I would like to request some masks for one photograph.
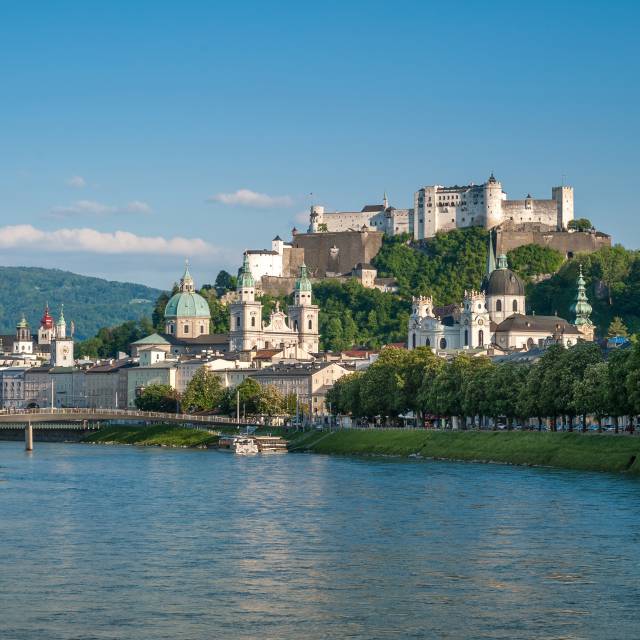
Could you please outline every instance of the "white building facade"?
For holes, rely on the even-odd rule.
[[[523,200],[509,200],[500,183],[492,174],[484,184],[446,187],[438,185],[426,186],[418,190],[414,196],[414,210],[412,232],[414,239],[418,240],[432,237],[438,232],[474,226],[481,226],[489,229],[508,221],[514,224],[534,223],[546,226],[554,230],[566,229],[568,224],[574,217],[574,201],[573,188],[568,186],[552,187],[552,199],[534,199],[529,195]]]

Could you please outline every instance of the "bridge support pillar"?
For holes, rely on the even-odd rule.
[[[30,422],[25,426],[25,451],[33,451],[33,428]]]

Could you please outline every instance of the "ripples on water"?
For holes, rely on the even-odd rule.
[[[220,452],[37,443],[35,455],[26,455],[17,443],[1,442],[0,447],[0,636],[1,640],[270,638],[311,640],[329,638],[455,638],[636,639],[640,637],[640,482],[624,477],[489,465],[339,458],[305,455],[242,458]]]

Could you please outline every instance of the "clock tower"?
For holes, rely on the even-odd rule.
[[[51,363],[52,367],[73,367],[74,363],[74,344],[73,337],[67,337],[66,332],[66,323],[64,317],[62,305],[59,319],[56,324],[54,337],[51,342]]]

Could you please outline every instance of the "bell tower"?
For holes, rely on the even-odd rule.
[[[248,256],[245,252],[243,263],[238,275],[237,288],[238,300],[229,305],[230,317],[230,351],[241,351],[262,347],[262,303],[255,300],[255,282],[250,269]]]
[[[299,345],[303,347],[310,352],[317,352],[319,349],[319,328],[318,324],[319,312],[318,306],[312,303],[312,287],[311,282],[308,276],[307,266],[303,263],[300,268],[299,276],[296,280],[294,298],[294,304],[288,309],[289,327],[298,334]]]
[[[16,327],[16,338],[13,344],[13,354],[33,354],[33,341],[29,325],[23,313],[21,320]]]
[[[51,363],[52,367],[73,367],[74,363],[74,344],[73,337],[67,337],[66,328],[66,322],[64,317],[63,304],[61,307],[60,316],[56,325],[54,338],[51,343]]]

